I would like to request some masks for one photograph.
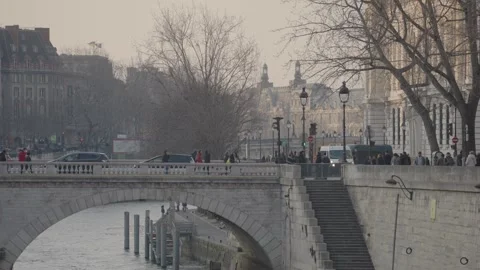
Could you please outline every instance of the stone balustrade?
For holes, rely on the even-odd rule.
[[[280,165],[269,163],[254,164],[256,163],[235,163],[231,164],[219,163],[148,163],[122,162],[106,162],[94,163],[90,162],[86,163],[76,162],[2,162],[0,165],[0,176],[27,176],[31,177],[40,176],[65,175],[72,177],[84,175],[109,175],[113,176],[122,175],[160,175],[171,176],[175,175],[190,176],[227,176],[250,177],[280,177]]]

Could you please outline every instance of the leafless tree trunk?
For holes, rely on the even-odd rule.
[[[253,87],[256,75],[258,54],[256,43],[245,37],[242,31],[242,21],[234,17],[214,15],[204,8],[188,9],[162,9],[155,17],[154,34],[141,51],[147,56],[149,65],[165,72],[166,76],[161,79],[163,98],[159,111],[157,126],[160,130],[154,132],[163,135],[162,140],[171,140],[170,145],[182,151],[193,151],[193,149],[208,149],[215,156],[219,156],[236,142],[237,135],[257,120],[255,112],[256,94]]]
[[[405,96],[422,119],[432,152],[440,150],[434,127],[424,96],[419,94],[417,88],[427,86],[437,92],[459,111],[464,123],[468,126],[468,142],[463,144],[463,151],[475,150],[475,116],[480,95],[479,83],[480,71],[478,56],[478,8],[475,0],[371,0],[367,1],[345,0],[328,1],[324,0],[303,0],[311,13],[304,16],[290,27],[292,31],[287,37],[287,43],[303,39],[307,41],[302,56],[304,61],[310,65],[307,70],[313,75],[318,75],[327,80],[340,77],[355,77],[366,71],[377,70],[391,75],[398,83]],[[464,76],[471,76],[472,82],[471,89],[465,91]],[[472,73],[465,75],[467,67]],[[465,92],[469,95],[465,99]]]

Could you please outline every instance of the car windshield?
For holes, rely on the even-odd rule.
[[[329,152],[330,156],[330,159],[341,159],[343,156],[343,150],[330,150]],[[352,154],[350,150],[347,150],[346,153],[347,159],[352,159]]]

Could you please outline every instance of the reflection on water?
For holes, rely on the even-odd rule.
[[[48,229],[35,239],[26,249],[15,263],[14,270],[62,270],[66,269],[79,270],[105,269],[128,270],[162,269],[158,266],[144,260],[144,245],[143,238],[145,210],[149,209],[151,218],[158,219],[161,214],[160,208],[162,204],[168,209],[168,203],[152,202],[131,202],[114,204],[87,209],[64,219]],[[139,214],[141,226],[140,231],[140,257],[133,256],[133,214]],[[131,251],[123,251],[123,223],[124,211],[130,211],[130,245]]]

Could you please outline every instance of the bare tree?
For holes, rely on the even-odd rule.
[[[162,103],[157,116],[159,128],[156,132],[164,142],[170,140],[168,145],[176,149],[185,151],[197,148],[209,149],[217,157],[233,145],[238,135],[257,119],[254,112],[256,99],[253,87],[258,65],[258,54],[255,42],[245,37],[242,31],[242,20],[224,15],[213,14],[204,8],[189,9],[181,8],[162,9],[155,17],[154,33],[143,49],[143,53],[147,56],[149,64],[165,72],[167,76],[160,80],[163,86]]]
[[[433,90],[438,93],[459,111],[464,126],[468,126],[468,135],[462,127],[462,138],[469,138],[463,144],[463,151],[475,150],[475,118],[480,95],[480,66],[478,58],[478,8],[475,0],[370,0],[366,1],[346,0],[303,0],[310,12],[303,16],[290,27],[291,33],[287,35],[287,44],[305,38],[306,44],[300,55],[308,65],[307,71],[314,75],[329,79],[341,77],[354,78],[365,72],[375,76],[390,75],[404,94],[422,120],[432,151],[438,151],[439,147],[434,124],[429,114],[427,93]],[[471,76],[471,87],[467,84],[466,91],[464,81],[466,76]],[[425,92],[418,91],[419,87],[424,87]]]

